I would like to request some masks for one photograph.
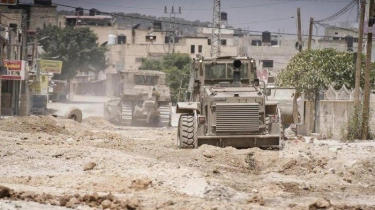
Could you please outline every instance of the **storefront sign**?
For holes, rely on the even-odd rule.
[[[63,61],[51,60],[43,60],[43,59],[39,61],[39,65],[41,72],[49,73],[60,74],[61,74],[62,66]]]
[[[25,79],[25,75],[26,61],[20,60],[5,60],[3,64],[6,69],[6,74],[1,75],[1,79],[6,80],[23,80]]]

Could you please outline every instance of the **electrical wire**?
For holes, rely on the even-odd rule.
[[[293,19],[294,17],[293,15],[292,17],[288,17],[275,19],[270,19],[261,21],[257,21],[245,23],[237,23],[232,25],[242,25],[247,24],[260,23],[269,22],[283,20],[289,19]]]
[[[103,12],[101,11],[102,14],[106,14],[115,17],[121,17],[138,19],[142,20],[146,20],[151,22],[156,21],[153,19],[146,18],[140,17],[136,17],[129,15],[116,14],[116,13]],[[160,22],[174,24],[179,25],[183,25],[188,26],[201,28],[202,26],[189,23],[177,23],[169,21],[162,21]],[[234,29],[229,29],[228,27],[228,30],[238,30],[245,33],[262,33],[263,31],[252,30]],[[298,35],[295,33],[288,33],[274,32],[270,32],[270,33],[278,35]],[[66,5],[61,4],[53,3],[53,5],[76,9],[77,7]],[[330,37],[334,37],[332,36],[314,36],[317,37],[326,37],[324,38]],[[87,11],[89,11],[89,9],[80,8]],[[208,28],[214,28],[212,27],[205,27]],[[304,36],[309,36],[307,35],[301,35]],[[296,1],[298,0],[293,0]],[[357,0],[353,0],[355,1]]]
[[[357,0],[352,0],[351,2],[342,9],[334,14],[326,18],[316,21],[313,22],[324,22],[331,21],[337,18],[345,13],[350,9],[356,5]]]
[[[77,0],[65,0],[63,1],[68,1],[84,3],[91,5],[98,5],[108,7],[119,8],[134,9],[151,10],[160,10],[160,8],[150,8],[136,7],[124,6],[116,5],[112,5],[100,3],[96,3],[95,1],[95,3],[87,1]]]

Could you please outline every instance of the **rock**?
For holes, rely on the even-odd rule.
[[[312,144],[314,143],[314,138],[310,138],[309,143]]]
[[[142,180],[138,179],[139,180],[133,180],[130,187],[131,189],[140,190],[144,190],[151,186],[152,185],[152,181],[147,179],[146,180]]]
[[[139,198],[134,198],[135,197],[131,198],[131,199],[127,201],[127,208],[130,209],[137,209],[139,207],[140,203],[138,199]]]
[[[335,169],[334,168],[330,168],[329,171],[333,174],[335,174]]]
[[[64,155],[63,153],[59,153],[51,156],[55,158],[56,158],[60,157]]]
[[[72,199],[71,197],[69,201],[65,206],[69,208],[73,208],[78,204],[80,204],[80,202],[76,197],[72,197]]]
[[[34,199],[34,201],[38,203],[45,204],[46,200],[46,198],[42,195],[37,195]]]
[[[283,168],[282,171],[284,171],[290,168],[296,164],[297,162],[297,161],[293,159],[294,160],[290,160],[283,165],[282,168]]]
[[[70,196],[66,195],[65,195],[61,197],[60,198],[59,200],[60,206],[66,206],[67,204],[70,200]]]
[[[65,141],[69,142],[73,142],[74,140],[74,139],[70,137],[71,138],[69,138]]]
[[[212,158],[213,156],[211,152],[207,150],[206,149],[203,153],[203,156],[207,158]]]
[[[2,186],[0,186],[0,199],[3,198],[10,197],[11,191],[9,188]]]
[[[344,182],[345,181],[349,183],[352,183],[352,180],[349,178],[344,178]]]
[[[216,169],[214,169],[213,172],[215,174],[220,174],[220,171]]]
[[[309,210],[322,209],[327,209],[332,206],[331,205],[331,204],[329,200],[327,199],[323,199],[321,198],[319,199],[313,203],[309,205]]]
[[[23,192],[20,196],[22,200],[30,200],[34,198],[36,196],[35,193],[31,192]]]
[[[97,164],[93,162],[90,162],[86,164],[83,168],[84,171],[92,170]]]
[[[252,189],[253,194],[254,193],[258,193],[259,191],[256,189]]]
[[[248,200],[248,203],[257,203],[262,206],[265,205],[265,202],[262,196],[256,196],[252,197],[252,198]]]
[[[112,202],[111,201],[106,199],[107,200],[102,201],[101,204],[102,208],[104,209],[109,208],[112,206]]]
[[[59,206],[60,204],[60,202],[54,199],[50,201],[49,204],[55,206]]]

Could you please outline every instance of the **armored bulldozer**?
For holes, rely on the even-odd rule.
[[[179,148],[196,148],[203,144],[208,144],[222,147],[229,146],[240,148],[258,147],[269,148],[282,148],[284,135],[281,120],[281,113],[277,101],[269,101],[266,96],[256,77],[256,65],[254,59],[247,57],[231,57],[221,57],[205,59],[198,59],[193,61],[188,91],[188,102],[177,102],[176,112],[181,114],[179,120],[177,136],[177,144]]]
[[[104,113],[107,120],[124,125],[138,125],[161,126],[170,126],[171,120],[171,104],[170,89],[165,84],[166,73],[150,70],[134,70],[132,71],[124,71],[120,72],[120,77],[121,75],[118,91],[118,97],[110,100],[105,104]]]

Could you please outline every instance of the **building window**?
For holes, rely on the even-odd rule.
[[[273,62],[274,64],[273,60],[262,60],[263,64],[263,67],[268,68],[273,68]]]
[[[226,39],[222,39],[221,41],[221,45],[227,45],[227,40]]]
[[[202,53],[203,46],[202,45],[198,45],[198,53]]]
[[[195,53],[195,45],[191,45],[191,53],[190,51],[191,54]]]
[[[262,45],[262,41],[260,40],[252,40],[251,45],[254,46],[261,46]]]
[[[206,40],[208,41],[208,45],[211,45],[211,39]]]

